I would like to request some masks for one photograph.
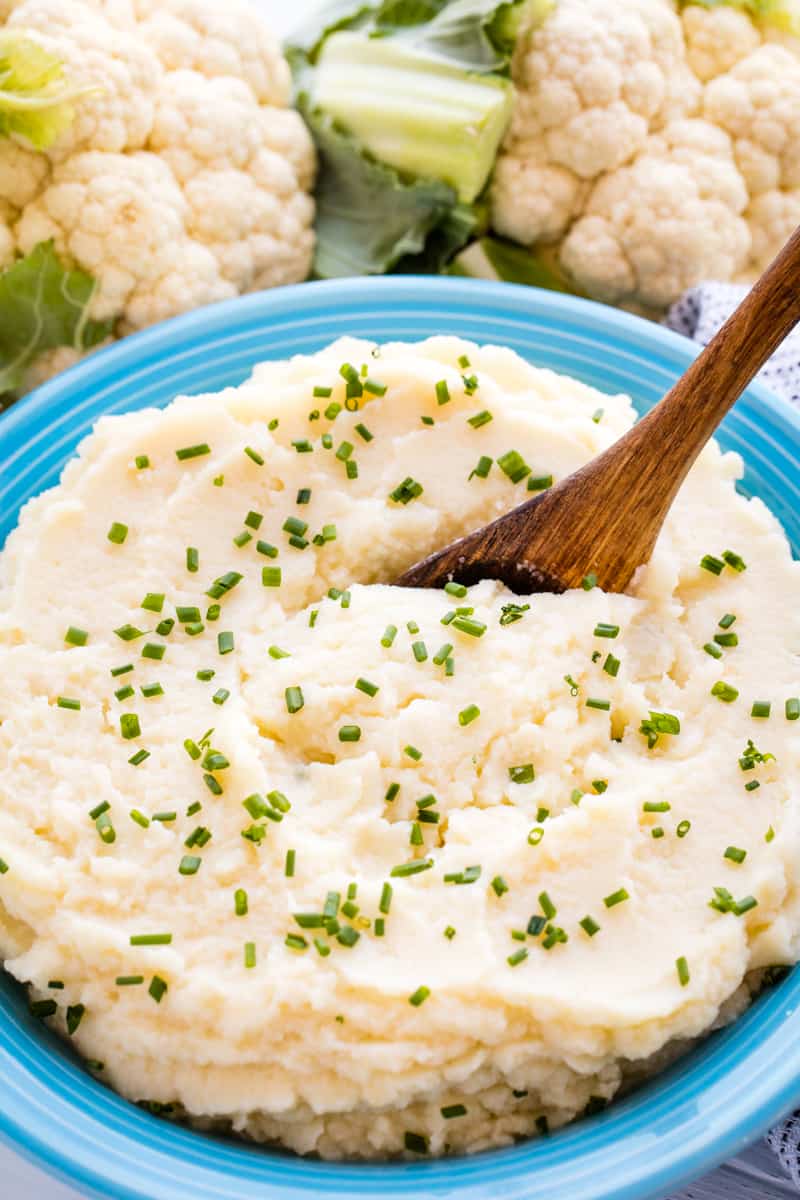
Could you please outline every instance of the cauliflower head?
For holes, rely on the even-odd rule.
[[[50,240],[67,268],[84,270],[97,280],[88,315],[111,325],[118,336],[201,305],[257,288],[302,281],[309,275],[313,251],[314,147],[301,117],[290,108],[290,73],[283,55],[259,15],[239,0],[69,0],[0,0],[0,19],[60,61],[79,94],[72,123],[45,152],[36,152],[21,139],[0,139],[0,266]],[[42,379],[71,360],[67,348],[29,370],[27,381]]]
[[[658,316],[687,288],[705,279],[752,281],[769,262],[800,217],[800,44],[731,7],[680,3],[676,0],[626,0],[626,4],[608,5],[605,0],[559,0],[552,15],[520,37],[512,66],[516,94],[514,115],[491,185],[492,223],[497,232],[533,249],[550,243],[571,284],[592,297]]]

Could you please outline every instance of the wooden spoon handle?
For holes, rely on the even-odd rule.
[[[800,319],[800,228],[728,321],[661,402],[608,450],[554,487],[409,569],[398,582],[404,586],[435,586],[452,577],[468,584],[485,577],[501,579],[517,591],[559,591],[578,587],[590,573],[605,591],[624,592],[637,569],[649,560],[666,514],[694,461],[729,410],[766,361]]]
[[[799,227],[780,253],[741,304],[683,376],[664,398],[635,428],[629,436],[638,453],[656,456],[664,464],[659,470],[658,486],[663,486],[668,475],[672,475],[672,483],[656,500],[667,510],[694,461],[719,424],[750,382],[800,320],[800,231]]]

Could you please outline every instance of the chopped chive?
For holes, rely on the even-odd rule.
[[[509,891],[509,886],[505,879],[500,875],[496,875],[491,881],[490,885],[498,899],[504,894]]]
[[[482,410],[468,419],[467,422],[472,428],[477,429],[492,421],[493,417],[492,413],[487,410]]]
[[[619,625],[603,623],[599,623],[595,626],[594,633],[594,637],[614,639],[619,635],[620,629]]]
[[[515,450],[511,450],[497,458],[497,464],[512,483],[516,484],[530,474],[531,469],[519,453]]]
[[[609,700],[596,698],[587,698],[584,705],[588,708],[604,711],[609,711],[611,707],[611,703]]]
[[[255,531],[259,530],[263,520],[263,514],[253,510],[250,510],[245,518],[243,523],[246,527]]]
[[[553,486],[553,474],[545,476],[537,477],[532,476],[528,478],[527,486],[527,490],[533,492],[538,492],[546,490]]]
[[[479,384],[477,377],[474,374],[470,376],[462,376],[462,382],[466,396],[471,396],[478,390]]]
[[[712,555],[707,554],[703,556],[700,562],[700,567],[705,570],[717,576],[721,574],[725,565],[724,561]]]
[[[800,698],[788,698],[785,703],[785,716],[787,721],[794,721],[800,718]]]
[[[128,535],[128,526],[123,524],[119,521],[113,521],[107,535],[109,541],[114,543],[115,546],[121,546]]]
[[[74,700],[68,696],[56,696],[56,705],[60,708],[64,708],[68,709],[72,712],[80,712],[81,708],[81,704],[80,700]]]
[[[419,640],[412,643],[412,650],[415,660],[419,663],[427,661],[428,655],[427,648],[424,641]]]
[[[134,460],[136,468],[139,470],[143,470],[148,468],[152,465],[148,455],[144,454],[142,455],[137,455]]]
[[[718,623],[719,627],[727,630],[735,623],[737,618],[734,614],[725,613]]]
[[[256,966],[256,944],[253,942],[246,942],[244,946],[244,968],[251,969]]]
[[[584,591],[591,591],[597,586],[598,582],[597,574],[589,573],[583,579],[581,585]]]
[[[718,645],[725,648],[738,646],[739,642],[738,635],[734,632],[728,632],[724,633],[719,633],[714,635],[714,642]]]
[[[55,1000],[43,1000],[41,1001],[34,1001],[30,1003],[30,1014],[37,1019],[44,1020],[54,1016],[59,1009]]]
[[[292,445],[298,454],[305,453],[309,453],[313,452],[313,444],[307,439],[297,439],[292,441]]]
[[[466,727],[480,717],[481,710],[476,704],[470,704],[458,713],[458,722],[461,727]]]
[[[111,669],[110,673],[112,677],[116,678],[128,673],[134,669],[134,665],[130,663],[122,666]]]
[[[705,643],[703,649],[708,655],[718,660],[723,657],[723,653],[720,647],[715,642]]]
[[[77,1031],[85,1014],[85,1006],[81,1004],[68,1007],[66,1017],[66,1025],[68,1034],[71,1036]]]
[[[545,832],[543,827],[540,825],[532,828],[528,835],[527,840],[530,845],[535,846],[539,845],[543,838]]]
[[[150,752],[144,749],[140,749],[128,759],[128,763],[134,767],[138,766],[148,758],[150,757]]]
[[[478,638],[483,636],[486,631],[487,626],[481,621],[465,615],[456,615],[449,623],[452,627],[470,636]]]
[[[261,454],[257,452],[254,448],[247,446],[244,448],[244,452],[257,466],[263,466],[265,461]]]
[[[136,714],[122,714],[120,717],[120,731],[123,738],[129,740],[139,737],[141,733],[139,718]]]
[[[400,784],[395,782],[390,784],[385,794],[384,800],[388,803],[393,802],[396,798],[400,791]]]
[[[355,430],[364,441],[368,443],[375,437],[368,428],[363,423],[355,424]]]
[[[164,694],[164,690],[161,684],[156,682],[150,684],[141,686],[141,693],[144,698],[154,698]]]
[[[430,989],[424,985],[417,988],[408,999],[409,1004],[415,1007],[420,1007],[429,996],[430,994]]]
[[[383,885],[379,902],[379,911],[385,915],[389,915],[393,893],[393,888],[387,881]]]
[[[456,936],[456,931],[454,927],[450,925],[448,925],[443,932],[445,937],[450,941]]]
[[[728,846],[724,852],[723,857],[737,864],[743,863],[747,855],[747,850],[733,846]]]
[[[138,975],[134,975],[130,976],[118,976],[115,980],[115,986],[121,987],[132,986],[137,986],[144,983],[144,976]]]
[[[592,421],[597,424],[600,423],[604,415],[604,408],[598,408],[592,415]]]
[[[167,982],[157,975],[154,975],[148,989],[148,993],[155,1002],[159,1004],[168,990],[168,986]]]
[[[282,578],[282,569],[278,566],[272,567],[266,566],[262,568],[262,585],[265,587],[277,587],[281,586]]]
[[[197,874],[200,868],[202,860],[199,856],[184,855],[179,865],[179,873],[184,876],[191,876]]]
[[[216,671],[212,669],[201,669],[196,672],[196,678],[200,681],[205,682],[209,682],[216,676]]]
[[[285,699],[287,710],[292,715],[298,712],[303,708],[305,703],[302,689],[298,686],[294,686],[285,688]]]
[[[436,397],[438,406],[442,406],[450,401],[451,397],[448,385],[446,380],[442,380],[436,383],[435,388]]]
[[[88,632],[73,626],[70,626],[65,633],[64,640],[66,644],[81,647],[87,644],[89,636]]]
[[[484,455],[480,457],[477,464],[469,474],[468,480],[470,480],[475,476],[484,479],[488,477],[493,462],[492,458]]]
[[[355,688],[370,697],[374,697],[379,691],[379,686],[360,676],[355,683]]]
[[[722,557],[725,563],[732,569],[738,573],[746,571],[746,563],[738,554],[730,550],[723,551]]]
[[[771,712],[771,702],[758,700],[753,702],[751,713],[752,718],[765,719],[769,719]]]
[[[726,703],[731,703],[737,699],[739,695],[738,689],[723,681],[718,681],[713,686],[711,690],[711,694]]]
[[[235,571],[230,571],[217,578],[205,594],[213,600],[218,600],[222,598],[235,588],[243,580],[243,575]]]
[[[407,877],[424,871],[433,867],[433,860],[428,858],[423,859],[415,859],[400,865],[393,867],[390,872],[390,877]]]
[[[612,893],[604,898],[603,902],[606,908],[611,908],[629,899],[629,894],[625,888],[619,888],[616,892]]]
[[[164,657],[166,651],[166,647],[160,644],[146,643],[142,650],[142,657],[154,661],[161,661]]]
[[[318,385],[313,388],[313,396],[316,398],[327,398],[331,396],[333,391],[332,387],[326,386]]]
[[[230,691],[225,688],[220,688],[212,695],[212,701],[215,705],[222,706],[230,696]]]
[[[649,801],[643,803],[643,811],[651,813],[662,813],[671,811],[671,804],[667,801]]]
[[[182,448],[175,451],[176,457],[179,461],[186,461],[207,455],[211,453],[210,446],[205,443]]]
[[[186,548],[186,569],[191,573],[196,573],[199,568],[199,552],[197,548],[191,547]]]
[[[349,743],[354,743],[360,741],[362,731],[358,725],[343,725],[338,732],[338,738],[340,742]]]
[[[156,933],[154,934],[130,935],[130,946],[155,946],[168,945],[172,944],[172,933]]]
[[[677,973],[680,984],[683,987],[687,986],[690,980],[690,973],[687,960],[684,956],[680,956],[675,963]]]
[[[252,535],[249,531],[244,531],[232,539],[234,545],[238,548],[242,548],[252,540]]]
[[[389,499],[404,506],[409,504],[413,500],[422,495],[424,490],[422,485],[409,476],[404,479],[389,495]]]
[[[403,753],[415,761],[419,761],[423,758],[422,752],[412,745],[408,745],[404,747]]]
[[[611,654],[608,654],[603,665],[602,670],[612,677],[617,677],[621,665],[620,660]]]
[[[521,947],[507,957],[508,966],[515,967],[524,961],[528,958],[529,952],[526,947]]]
[[[685,837],[691,829],[691,822],[687,819],[685,819],[680,822],[676,828],[676,833],[679,838]]]
[[[589,914],[579,921],[580,926],[589,937],[595,936],[600,930],[600,926]]]
[[[134,688],[130,685],[127,685],[115,690],[114,695],[117,701],[121,702],[135,694]]]
[[[468,1109],[462,1104],[455,1104],[453,1105],[445,1106],[440,1109],[441,1116],[446,1120],[457,1118],[467,1115]]]
[[[132,809],[129,814],[131,819],[142,828],[147,829],[150,825],[150,820],[137,809]]]
[[[122,640],[126,642],[132,641],[144,636],[144,631],[140,630],[129,624],[126,624],[114,630],[114,633]]]
[[[218,650],[219,654],[223,656],[231,653],[234,649],[234,634],[230,631],[221,631],[217,636]]]

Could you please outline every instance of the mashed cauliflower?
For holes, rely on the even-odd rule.
[[[129,1099],[170,1106],[190,1119],[331,1158],[474,1151],[557,1126],[613,1097],[627,1074],[724,1017],[751,970],[798,959],[799,574],[780,526],[761,503],[736,494],[741,462],[711,443],[686,483],[631,596],[586,588],[561,596],[515,597],[493,582],[435,592],[394,589],[390,581],[418,558],[561,478],[613,442],[635,419],[631,403],[525,364],[510,351],[437,337],[417,346],[342,341],[314,356],[261,365],[243,387],[100,421],[55,489],[28,505],[0,563],[0,957],[31,992],[34,1011],[71,1037],[99,1074]]]

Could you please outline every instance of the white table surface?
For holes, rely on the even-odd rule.
[[[671,1200],[787,1200],[798,1195],[791,1183],[784,1178],[774,1158],[763,1143],[759,1143],[738,1158],[720,1168],[681,1193]],[[0,1197],[4,1200],[88,1200],[84,1196],[62,1185],[28,1164],[12,1151],[0,1146]],[[250,0],[268,14],[274,28],[281,34],[288,32],[292,25],[319,7],[323,0]]]

